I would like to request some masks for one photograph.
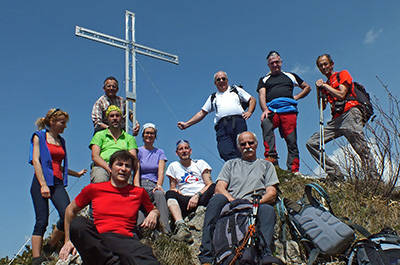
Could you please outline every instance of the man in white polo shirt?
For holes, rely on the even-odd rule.
[[[192,118],[185,122],[180,121],[177,125],[182,130],[187,128],[199,122],[210,112],[215,111],[215,117],[214,121],[216,133],[218,150],[221,158],[226,161],[233,158],[240,158],[241,154],[236,145],[236,136],[242,132],[247,131],[246,120],[251,116],[255,109],[256,101],[254,97],[253,97],[243,89],[239,87],[229,87],[227,73],[219,70],[214,76],[214,83],[219,91],[209,96],[206,102],[200,111],[193,116]],[[248,108],[246,112],[242,106],[243,102],[248,103]]]

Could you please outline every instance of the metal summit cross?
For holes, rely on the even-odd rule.
[[[176,64],[179,64],[178,56],[164,52],[135,43],[135,13],[125,10],[125,39],[122,39],[98,32],[77,26],[76,27],[75,35],[115,47],[120,48],[125,50],[125,82],[126,94],[125,92],[126,108],[125,113],[130,113],[130,103],[132,103],[133,122],[136,122],[136,62],[135,58],[137,53],[168,62]],[[128,132],[129,126],[129,115],[126,115],[126,126],[125,131]]]

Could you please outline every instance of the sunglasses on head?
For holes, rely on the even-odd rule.
[[[187,143],[189,146],[189,142],[186,140],[180,140],[176,143],[176,147],[177,147],[182,143]]]

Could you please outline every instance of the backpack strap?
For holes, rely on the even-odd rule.
[[[216,96],[216,92],[215,92],[211,94],[211,98],[210,101],[211,99],[211,104],[215,111],[216,113],[217,111],[217,107],[215,101],[214,103]]]
[[[232,85],[230,91],[231,92],[236,93],[239,97],[239,91],[238,93],[237,86],[236,85]]]
[[[310,254],[307,264],[308,265],[312,265],[315,261],[320,253],[321,253],[319,249],[315,248],[310,252]]]
[[[352,82],[351,85],[350,89],[347,93],[345,100],[346,101],[352,100],[356,100],[357,102],[357,98],[353,96],[351,96],[351,91],[353,88],[353,93],[355,93],[355,82]],[[340,75],[339,77],[340,72],[338,72],[336,76],[337,77],[337,81],[339,84],[340,86]]]
[[[301,206],[297,203],[290,200],[291,199],[283,198],[279,198],[281,199],[276,203],[278,215],[279,217],[282,225],[280,239],[283,245],[283,253],[286,260],[288,258],[287,247],[286,242],[287,244],[286,231],[286,223],[289,217],[285,217],[287,216],[287,208],[292,209],[297,212],[301,211]],[[298,231],[294,232],[297,234],[295,240],[300,244],[298,236],[301,236]],[[294,226],[294,224],[291,225]]]
[[[346,217],[341,217],[335,216],[342,221],[343,221],[349,225],[349,226],[355,230],[356,230],[361,233],[364,237],[369,238],[371,235],[371,233],[365,228],[361,225],[354,223],[353,221]]]
[[[329,196],[326,192],[319,184],[315,183],[310,183],[305,185],[305,193],[307,200],[308,198],[309,203],[315,207],[322,204],[317,200],[317,199],[312,196],[312,190],[314,190],[327,202],[328,210],[334,215],[333,209],[332,208],[330,204],[331,202],[331,200]]]
[[[229,228],[231,232],[232,244],[232,245],[236,246],[238,242],[238,238],[237,236],[236,229],[235,214],[232,214],[229,219]]]

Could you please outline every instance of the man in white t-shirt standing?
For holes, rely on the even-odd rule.
[[[215,94],[210,95],[200,111],[194,115],[191,119],[186,122],[178,122],[178,127],[182,130],[187,128],[199,122],[210,112],[215,111],[215,117],[214,121],[216,133],[218,150],[221,157],[226,161],[233,158],[240,158],[241,154],[236,145],[236,136],[242,132],[247,131],[246,120],[251,116],[254,111],[256,103],[256,99],[240,87],[229,87],[227,73],[219,70],[214,76],[214,83],[218,90]],[[242,102],[250,104],[246,112],[242,106]]]
[[[214,193],[215,185],[212,181],[211,174],[212,168],[203,159],[195,160],[191,159],[192,150],[187,140],[179,140],[176,145],[176,153],[180,159],[180,161],[173,161],[168,167],[166,173],[170,180],[170,190],[166,192],[167,205],[175,221],[176,231],[172,237],[176,240],[185,241],[189,243],[193,242],[190,232],[183,219],[186,216],[190,213],[196,210],[199,205],[207,206],[208,202]]]

